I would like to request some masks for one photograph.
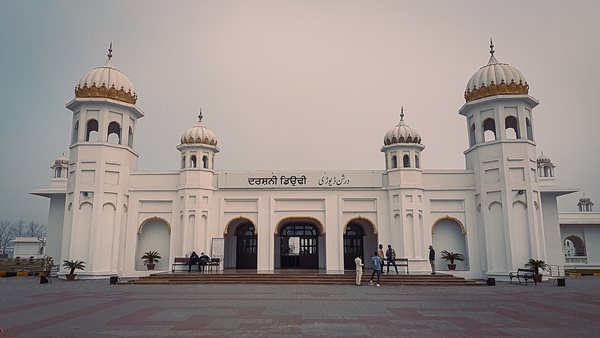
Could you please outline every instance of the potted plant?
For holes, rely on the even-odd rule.
[[[156,251],[148,251],[144,253],[144,255],[140,258],[144,260],[144,264],[145,264],[148,270],[154,270],[156,264],[161,258],[160,254]]]
[[[459,253],[449,252],[443,249],[441,258],[449,262],[448,265],[448,269],[451,270],[455,270],[456,268],[456,264],[454,264],[454,261],[464,261],[464,257],[463,255]]]
[[[68,270],[70,270],[69,274],[65,274],[66,280],[70,281],[74,280],[76,275],[74,273],[76,269],[80,270],[84,270],[85,268],[85,263],[84,261],[76,260],[64,260],[63,263],[63,267]]]
[[[534,270],[534,280],[537,284],[538,283],[542,282],[542,275],[539,270],[548,271],[548,266],[546,262],[542,260],[530,259],[529,260],[525,265],[525,267],[530,268]]]

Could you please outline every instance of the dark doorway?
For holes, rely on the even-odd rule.
[[[361,226],[356,223],[352,222],[347,227],[346,232],[343,239],[344,241],[344,270],[355,270],[355,263],[354,261],[357,256],[363,257],[363,263],[365,258],[364,255],[364,249],[363,242],[364,232]]]
[[[250,223],[243,223],[238,226],[235,235],[237,237],[236,258],[236,269],[257,269],[257,234],[256,236],[254,225]]]
[[[313,224],[305,222],[291,222],[282,226],[280,233],[281,245],[280,249],[281,257],[281,268],[315,269],[319,269],[319,262],[318,243],[319,231]]]

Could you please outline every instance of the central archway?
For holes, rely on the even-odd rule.
[[[319,254],[320,240],[321,234],[319,225],[312,221],[300,220],[288,220],[280,224],[278,235],[279,248],[279,267],[282,269],[319,269]]]

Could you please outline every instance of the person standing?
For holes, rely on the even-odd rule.
[[[431,267],[431,274],[436,274],[435,269],[435,251],[432,245],[429,245],[429,260]]]
[[[376,250],[372,259],[373,268],[374,270],[369,283],[371,286],[373,283],[373,279],[375,275],[377,275],[377,279],[376,284],[377,287],[380,287],[380,278],[383,261]]]
[[[363,273],[363,266],[364,266],[361,255],[355,258],[356,272],[356,286],[360,286]]]
[[[383,248],[383,245],[381,244],[379,244],[377,254],[381,259],[381,271],[379,272],[383,273],[383,270],[385,259]],[[389,267],[389,262],[388,264],[388,269]]]
[[[394,267],[397,275],[398,274],[399,274],[396,263],[395,262],[396,255],[395,251],[390,244],[388,247],[385,254],[388,261],[387,268],[387,273],[389,274],[390,265],[391,263]]]

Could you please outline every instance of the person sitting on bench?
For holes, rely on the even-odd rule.
[[[187,263],[188,267],[188,272],[191,272],[191,269],[192,265],[198,264],[200,262],[200,258],[199,257],[195,251],[194,250],[191,254]],[[199,269],[200,272],[200,266],[198,269]]]
[[[206,266],[210,261],[211,260],[209,256],[208,256],[203,252],[202,251],[199,257],[199,271],[204,272],[206,268]]]

